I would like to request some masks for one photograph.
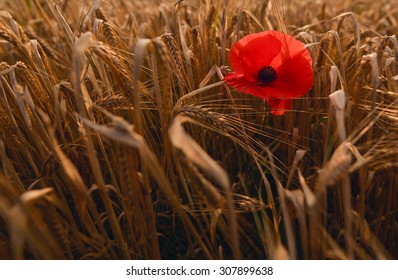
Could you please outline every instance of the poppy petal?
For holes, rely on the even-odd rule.
[[[245,75],[234,72],[230,73],[224,77],[224,80],[227,84],[241,92],[248,94],[252,94],[251,86],[249,85],[253,84],[253,81],[248,80],[246,76]]]
[[[245,75],[233,72],[228,74],[228,75],[224,77],[224,81],[229,85],[239,91],[243,93],[253,95],[260,98],[267,99],[276,95],[277,95],[277,92],[267,87],[262,87],[258,86],[258,83],[256,82],[249,81]]]
[[[258,72],[262,67],[270,65],[271,62],[280,52],[282,45],[278,38],[274,36],[274,34],[268,31],[252,34],[251,34],[243,38],[232,46],[230,53],[230,64],[234,71],[238,73],[245,74],[246,76],[250,76],[250,80],[257,80]]]
[[[309,52],[305,48],[303,44],[290,35],[275,31],[267,31],[249,35],[243,38],[232,46],[230,53],[230,63],[234,70],[224,78],[225,82],[229,85],[244,93],[249,94],[265,99],[270,105],[272,114],[277,115],[282,115],[286,110],[291,108],[291,99],[299,97],[307,93],[313,85],[314,81],[314,75],[312,67],[312,60]],[[270,76],[270,72],[274,71],[276,75]]]
[[[269,86],[274,89],[277,95],[273,95],[273,97],[281,97],[285,99],[299,97],[307,93],[311,88],[313,86],[314,78],[312,66],[308,61],[308,60],[305,56],[297,55],[289,60],[284,62],[277,70],[277,77],[275,81]]]
[[[297,40],[293,37],[287,34],[282,33],[274,31],[275,35],[274,36],[279,39],[282,44],[282,47],[280,52],[274,59],[271,64],[274,68],[278,68],[285,62],[296,56],[302,56],[312,65],[312,59],[308,50],[304,47],[303,43]]]
[[[271,98],[267,100],[267,102],[271,108],[271,114],[274,115],[283,115],[286,111],[291,109],[291,100],[289,99],[283,99]]]
[[[234,72],[233,72],[228,74],[228,75],[224,77],[224,81],[230,86],[243,93],[248,94],[264,99],[268,100],[268,98],[274,98],[280,95],[278,90],[276,90],[270,87],[263,87],[259,86],[257,82],[253,83],[255,82],[248,81],[245,75]]]

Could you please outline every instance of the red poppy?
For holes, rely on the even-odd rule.
[[[313,84],[314,76],[311,56],[302,43],[291,36],[280,32],[270,30],[262,32],[248,35],[237,42],[233,45],[230,51],[230,64],[234,71],[225,76],[224,80],[227,84],[244,93],[249,94],[265,99],[271,107],[271,113],[274,115],[280,115],[284,114],[286,110],[291,108],[291,99],[302,96],[307,93]]]

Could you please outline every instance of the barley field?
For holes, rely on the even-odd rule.
[[[0,0],[0,259],[360,259],[398,259],[398,253],[398,1],[392,0],[313,0],[230,0],[102,0]],[[311,89],[302,96],[290,98],[291,104],[283,114],[275,114],[270,100],[247,94],[227,84],[224,78],[234,71],[230,59],[231,47],[245,36],[272,30],[292,36],[309,52]],[[288,86],[295,89],[293,79]]]

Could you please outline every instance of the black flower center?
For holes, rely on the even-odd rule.
[[[267,85],[269,84],[276,79],[277,75],[276,71],[275,70],[272,66],[266,66],[262,68],[261,68],[258,73],[258,81],[263,85]]]

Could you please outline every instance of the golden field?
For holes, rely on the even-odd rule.
[[[398,107],[398,1],[326,1],[273,0],[269,1],[219,0],[152,1],[0,0],[0,259],[398,259]],[[240,93],[224,83],[222,78],[230,71],[229,52],[232,45],[246,35],[265,30],[277,30],[291,35],[304,44],[313,59],[314,85],[307,95],[293,100],[292,108],[282,116],[272,115],[266,102],[253,96]]]

